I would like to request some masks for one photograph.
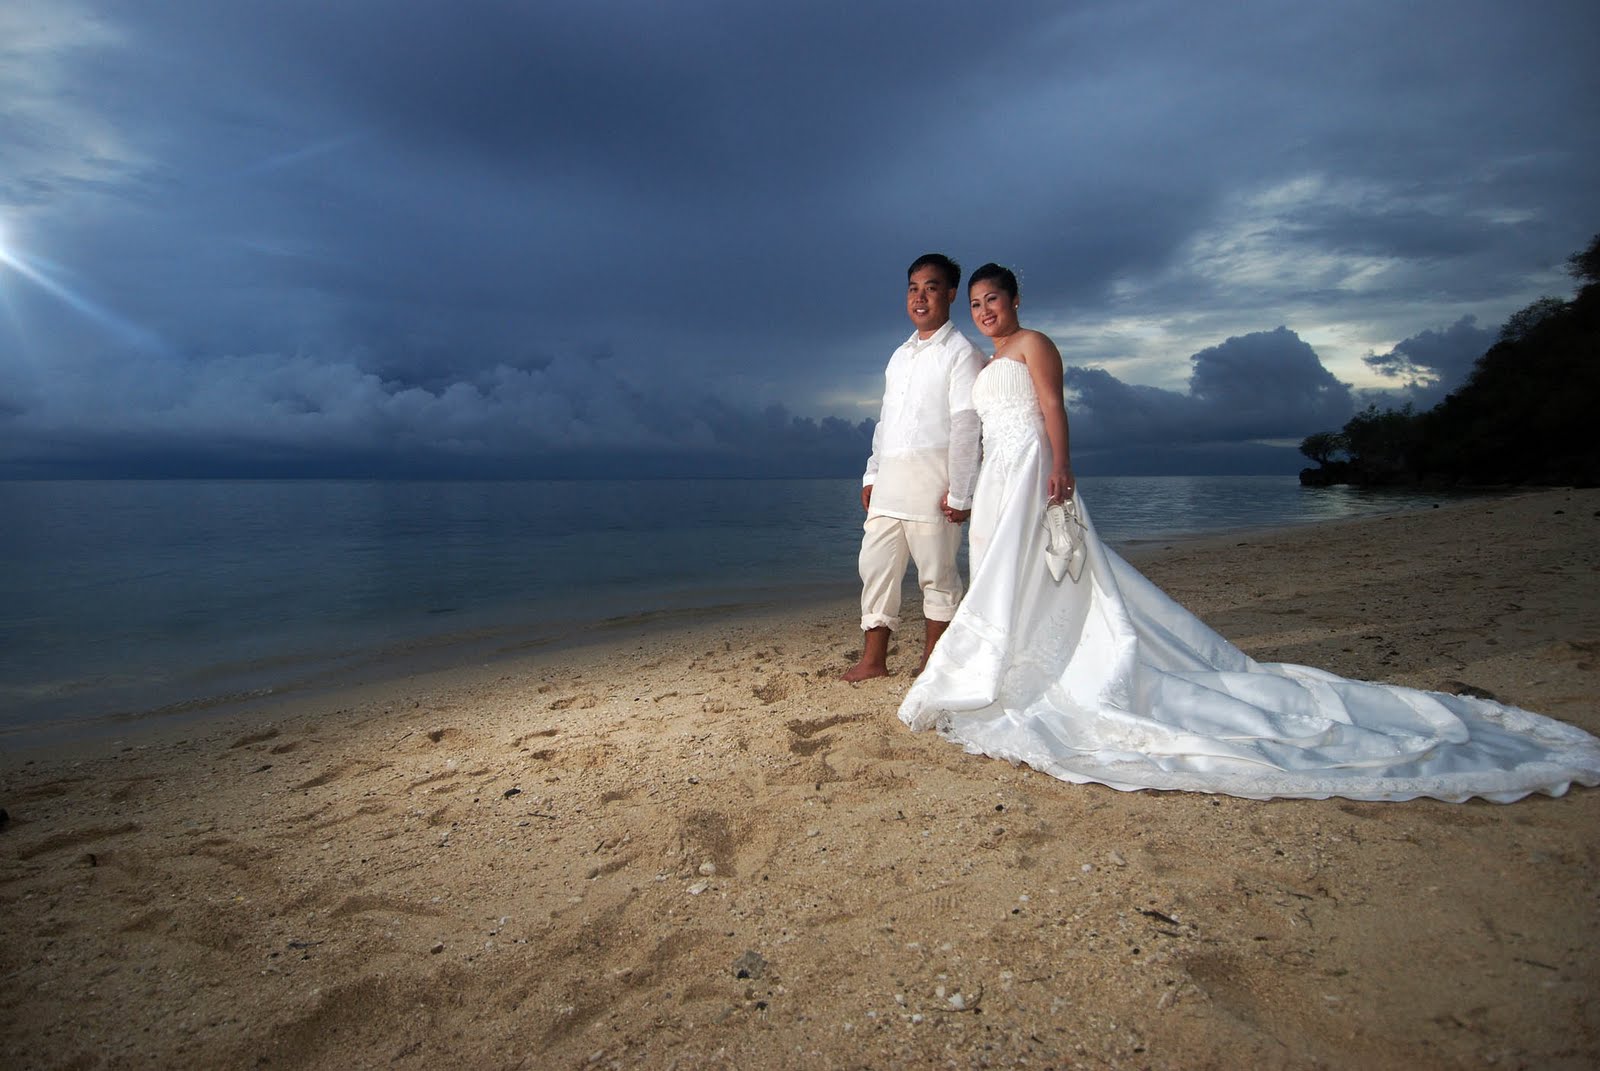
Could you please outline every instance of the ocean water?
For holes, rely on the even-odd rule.
[[[853,595],[861,517],[857,480],[525,481],[521,482],[227,481],[0,482],[0,737],[156,713],[203,712],[257,696],[372,674],[458,663],[568,637],[587,623],[673,611]],[[1102,536],[1115,546],[1174,535],[1302,523],[1427,506],[1442,495],[1301,488],[1294,477],[1083,478],[1081,490]]]

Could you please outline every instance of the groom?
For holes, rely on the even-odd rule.
[[[885,375],[885,392],[860,495],[867,516],[859,559],[864,650],[858,663],[842,676],[851,683],[888,674],[887,651],[891,632],[898,627],[902,583],[908,559],[916,562],[926,628],[925,646],[919,671],[949,623],[964,591],[956,561],[963,523],[969,515],[980,455],[980,425],[971,400],[971,388],[984,359],[974,345],[949,322],[950,309],[960,285],[960,266],[940,253],[921,255],[909,268],[906,309],[916,331],[891,356]]]

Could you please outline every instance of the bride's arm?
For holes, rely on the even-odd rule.
[[[1050,502],[1063,501],[1075,493],[1075,479],[1071,470],[1069,431],[1063,392],[1063,365],[1059,351],[1051,339],[1041,333],[1030,331],[1023,347],[1023,355],[1033,383],[1052,453],[1052,465],[1047,487]]]

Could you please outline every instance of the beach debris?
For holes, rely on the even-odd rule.
[[[1440,684],[1439,690],[1453,694],[1499,702],[1498,695],[1488,690],[1456,679],[1447,679]]]
[[[429,948],[430,954],[439,954],[443,952],[445,948],[444,942],[440,941],[437,941]]]
[[[1179,933],[1177,927],[1181,927],[1182,923],[1163,911],[1157,911],[1153,908],[1133,908],[1140,914],[1148,919],[1154,919],[1158,922],[1164,922],[1174,928],[1170,930],[1156,930],[1160,933],[1166,937],[1182,937],[1182,933]]]
[[[503,791],[502,798],[509,799],[520,794],[522,790],[516,786]]]
[[[1125,867],[1128,861],[1117,851],[1113,849],[1107,853],[1107,859],[1114,865],[1118,867]]]
[[[689,895],[693,896],[697,896],[709,889],[711,882],[703,880],[690,885],[686,890]]]
[[[447,730],[443,727],[437,727],[428,730],[426,734],[430,741],[438,744],[446,734]]]
[[[710,877],[715,875],[717,871],[715,863],[708,860],[700,864],[698,871],[701,876]]]
[[[732,963],[732,969],[736,978],[743,979],[759,979],[763,977],[768,967],[768,962],[756,951],[747,949]]]

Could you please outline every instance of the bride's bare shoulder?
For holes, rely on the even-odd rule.
[[[1036,353],[1041,355],[1052,356],[1059,359],[1059,351],[1052,339],[1043,333],[1032,329],[1024,329],[1020,332],[1025,352]]]

